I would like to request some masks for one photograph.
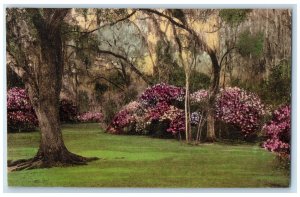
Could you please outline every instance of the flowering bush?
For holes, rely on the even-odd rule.
[[[116,114],[112,122],[108,128],[108,131],[112,133],[123,133],[130,130],[136,133],[143,133],[147,125],[151,125],[150,131],[154,128],[161,128],[166,132],[174,134],[185,131],[185,116],[184,111],[179,103],[183,104],[185,94],[184,89],[178,87],[165,84],[157,84],[145,90],[140,97],[138,101],[131,102]],[[265,113],[264,106],[258,96],[235,87],[236,88],[229,88],[220,91],[215,104],[215,116],[220,120],[241,130],[243,135],[248,136],[256,131],[259,127],[261,118]],[[202,89],[195,92],[190,95],[191,103],[195,105],[196,112],[191,113],[191,126],[197,126],[201,117],[199,111],[206,109],[199,109],[199,104],[204,104],[208,96],[208,91]],[[164,125],[160,127],[159,124]]]
[[[170,106],[168,110],[166,110],[160,118],[159,120],[162,121],[167,120],[170,122],[169,126],[166,131],[175,134],[179,132],[181,132],[185,131],[185,121],[184,110],[178,108],[173,106]]]
[[[28,96],[25,89],[20,88],[16,87],[9,90],[7,94],[7,110],[8,124],[8,128],[15,130],[27,130],[32,129],[38,126],[38,120],[34,110],[31,104]],[[76,121],[77,117],[77,107],[70,101],[63,98],[60,102],[60,106],[59,110],[60,120],[63,122],[67,122]]]
[[[201,116],[199,112],[195,112],[191,113],[191,125],[198,125],[198,124],[200,120]]]
[[[205,101],[208,97],[208,91],[203,89],[201,89],[195,92],[190,95],[190,99],[191,103],[201,103]]]
[[[60,99],[60,106],[59,110],[60,120],[62,122],[71,122],[75,121],[77,117],[78,109],[75,104],[71,101],[66,99],[62,99],[61,101]]]
[[[77,120],[80,122],[99,122],[103,121],[103,114],[99,112],[86,112],[84,113],[83,113],[77,116]]]
[[[290,148],[291,126],[291,109],[289,105],[287,106],[283,106],[278,109],[274,111],[271,121],[270,121],[264,125],[263,130],[266,135],[269,138],[263,143],[263,147],[270,151],[275,152],[276,152],[280,155],[284,156],[286,155],[290,156]]]
[[[222,121],[226,123],[234,125],[239,127],[244,135],[246,136],[256,131],[259,127],[260,119],[265,113],[264,106],[261,102],[260,98],[256,95],[252,93],[246,92],[246,91],[236,87],[232,88],[223,89],[218,96],[216,103],[216,117]]]
[[[158,103],[154,106],[152,106],[147,109],[146,116],[150,121],[159,120],[164,114],[166,112],[170,109],[170,105],[166,102],[160,102]]]
[[[11,130],[20,130],[18,131],[33,129],[38,126],[38,121],[34,110],[31,105],[28,95],[27,95],[25,90],[20,88],[15,87],[7,91],[7,114],[8,128]]]
[[[142,104],[146,106],[151,106],[155,105],[159,102],[165,102],[169,104],[173,101],[183,101],[185,93],[184,89],[179,87],[174,86],[163,83],[161,83],[153,86],[145,90],[139,99]]]
[[[117,134],[121,134],[125,132],[124,129],[129,128],[127,127],[131,126],[136,123],[136,118],[137,110],[141,107],[139,103],[135,101],[133,101],[123,107],[114,117],[111,123],[107,129],[108,132]]]
[[[154,124],[158,124],[164,120],[169,119],[172,123],[172,119],[168,117],[175,108],[174,106],[171,106],[171,103],[176,101],[181,102],[183,101],[185,92],[184,93],[184,89],[178,87],[165,84],[157,84],[145,90],[145,91],[140,97],[138,101],[134,101],[125,106],[116,114],[108,128],[107,131],[111,133],[128,133],[129,130],[135,130],[136,133],[144,133],[147,125]]]
[[[165,120],[169,120],[171,121],[177,118],[177,117],[183,115],[181,114],[185,112],[183,110],[178,108],[174,106],[170,106],[168,110],[167,109],[159,119],[161,121]]]

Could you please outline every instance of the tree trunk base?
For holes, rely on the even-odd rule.
[[[8,172],[24,170],[27,170],[41,168],[62,167],[80,165],[86,165],[87,163],[88,162],[97,160],[100,158],[95,157],[91,157],[89,158],[80,156],[75,154],[68,151],[65,151],[58,156],[60,157],[51,157],[57,159],[53,159],[49,160],[49,157],[45,158],[42,154],[38,153],[34,158],[28,159],[23,159],[17,160],[12,162],[8,161]]]
[[[205,140],[206,143],[214,143],[216,140],[216,138],[212,137],[207,137]]]

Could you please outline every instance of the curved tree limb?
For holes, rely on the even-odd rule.
[[[107,24],[105,24],[99,27],[89,31],[82,32],[80,32],[84,34],[81,36],[85,36],[86,35],[94,32],[101,29],[102,28],[109,26],[112,26],[118,23],[128,19],[136,13],[136,10],[133,10],[133,12],[124,17],[120,19]]]
[[[100,54],[106,54],[111,55],[120,59],[127,63],[130,67],[131,70],[133,71],[143,79],[147,84],[151,85],[152,83],[141,71],[137,69],[135,65],[133,65],[133,64],[130,60],[123,56],[119,54],[115,53],[111,51],[98,49],[97,52]]]
[[[130,69],[143,79],[147,84],[151,85],[152,83],[141,71],[137,69],[135,65],[126,57],[122,55],[115,53],[111,51],[99,49],[100,48],[95,48],[96,52],[99,54],[105,54],[110,55],[122,60],[127,63],[130,67]],[[76,46],[72,45],[66,45],[67,47],[71,47],[76,49],[77,50],[86,49],[84,48],[80,48]]]

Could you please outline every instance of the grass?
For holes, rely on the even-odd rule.
[[[289,187],[289,175],[284,171],[276,168],[274,155],[255,145],[244,144],[232,145],[218,143],[195,146],[188,145],[171,139],[156,139],[145,136],[124,136],[107,134],[102,131],[97,124],[63,125],[63,134],[66,145],[71,151],[84,156],[98,156],[100,160],[92,162],[87,165],[62,168],[39,169],[14,172],[8,173],[8,182],[9,186],[40,186],[49,187],[56,186],[79,187],[167,187],[171,188],[178,187],[182,188],[227,187]],[[13,160],[32,157],[36,153],[39,140],[39,136],[38,132],[33,132],[29,133],[16,133],[8,134],[8,159]]]

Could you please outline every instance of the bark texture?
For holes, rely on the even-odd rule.
[[[59,98],[62,82],[62,76],[64,63],[61,33],[61,26],[63,19],[68,12],[68,9],[60,9],[53,11],[50,9],[44,9],[44,16],[37,9],[29,10],[32,15],[32,21],[37,31],[38,35],[40,51],[40,58],[38,68],[34,74],[35,78],[33,79],[38,85],[34,86],[30,83],[25,83],[32,104],[36,112],[39,122],[40,131],[41,131],[39,150],[34,158],[26,160],[21,160],[14,162],[8,164],[8,171],[58,166],[64,166],[69,165],[84,164],[88,161],[96,159],[97,158],[86,158],[69,152],[64,143],[60,127],[59,112]]]
[[[215,118],[214,107],[216,98],[219,90],[220,74],[220,70],[221,68],[218,62],[217,55],[216,57],[216,52],[212,50],[208,50],[208,53],[211,59],[212,64],[212,68],[213,74],[211,84],[209,90],[209,96],[207,108],[207,136],[206,141],[209,142],[213,142],[216,140],[215,129]]]

